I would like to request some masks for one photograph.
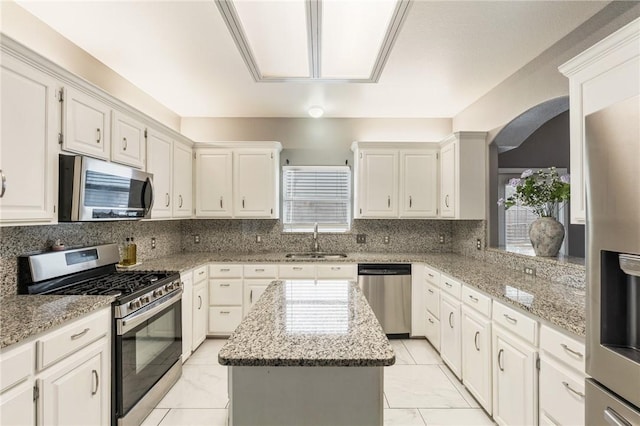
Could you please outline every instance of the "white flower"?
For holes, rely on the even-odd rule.
[[[533,171],[531,169],[527,169],[523,171],[521,175],[521,179],[522,177],[523,179],[533,175]]]
[[[504,198],[499,198],[501,199],[498,199],[497,203],[500,207],[501,206],[505,203],[505,199]]]
[[[514,188],[521,184],[521,179],[517,178],[511,178],[509,181],[509,186],[514,187]]]
[[[565,175],[560,176],[560,181],[564,183],[570,183],[570,175],[568,174],[563,174]]]

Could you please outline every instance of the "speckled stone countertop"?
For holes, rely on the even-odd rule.
[[[45,295],[16,295],[0,298],[0,333],[1,339],[0,348],[4,348],[10,345],[21,342],[29,337],[48,330],[56,326],[101,308],[110,306],[114,299],[112,296],[67,296]]]
[[[220,364],[234,366],[340,366],[357,367],[387,366],[395,364],[395,354],[379,323],[361,291],[355,283],[347,281],[286,280],[272,282],[246,317],[241,322],[219,353]]]
[[[491,297],[537,317],[581,337],[585,336],[586,313],[585,308],[585,289],[576,288],[553,281],[530,277],[521,272],[453,253],[353,253],[342,259],[304,260],[293,260],[285,257],[285,253],[222,254],[214,253],[186,253],[153,260],[144,263],[136,268],[141,270],[166,269],[184,271],[209,262],[250,263],[283,263],[287,262],[310,263],[368,263],[424,263],[452,277],[478,289]]]

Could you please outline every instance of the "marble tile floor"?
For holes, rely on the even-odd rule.
[[[437,353],[426,340],[422,339],[390,340],[396,353],[396,365],[385,368],[384,387],[384,424],[391,426],[481,426],[494,424],[464,387],[445,365]],[[225,343],[225,339],[207,339],[183,366],[183,375],[142,424],[142,426],[225,426],[227,414],[227,368],[218,364],[217,353]]]

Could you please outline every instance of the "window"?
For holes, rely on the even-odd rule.
[[[351,169],[346,166],[284,166],[283,171],[283,226],[285,232],[313,232],[314,223],[318,223],[319,232],[345,232],[350,229],[351,217]]]

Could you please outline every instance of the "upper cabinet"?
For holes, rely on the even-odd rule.
[[[201,144],[195,148],[196,166],[195,175],[196,217],[229,218],[279,218],[279,153],[282,145],[277,142],[242,142],[242,148],[234,148],[240,143],[230,144]]]
[[[172,217],[191,217],[193,207],[192,198],[193,156],[191,147],[176,141],[173,142],[173,162],[172,166],[173,194]]]
[[[63,92],[63,142],[62,146],[64,150],[78,153],[102,159],[109,160],[111,152],[110,125],[111,111],[110,107],[94,97],[71,87],[64,87]]]
[[[444,218],[463,219],[486,219],[487,175],[487,159],[486,132],[456,132],[441,142],[440,157],[440,216]]]
[[[0,63],[1,112],[0,141],[0,222],[5,223],[50,222],[55,220],[58,145],[57,140],[60,119],[57,95],[57,82],[50,76],[41,72],[10,55],[3,52]]]
[[[173,142],[169,137],[153,129],[149,129],[147,139],[147,164],[146,171],[153,174],[153,180],[154,200],[151,217],[154,218],[167,218],[171,217],[172,211],[172,198],[173,194],[172,189]]]
[[[112,114],[112,124],[111,157],[112,161],[142,169],[145,167],[146,147],[145,131],[147,127],[142,123],[121,112],[114,110]]]
[[[585,175],[585,161],[584,152],[585,140],[584,123],[587,115],[640,93],[640,19],[637,19],[559,67],[560,72],[569,78],[570,110],[570,154],[571,202],[571,223],[586,224]]]
[[[438,162],[438,144],[420,143],[393,143],[355,142],[352,146],[355,155],[354,218],[430,218],[437,217]]]

